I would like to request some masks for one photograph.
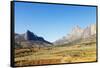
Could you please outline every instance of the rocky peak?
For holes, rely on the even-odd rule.
[[[96,24],[92,24],[90,25],[91,31],[91,35],[97,34],[96,33]]]
[[[27,40],[32,40],[34,35],[34,37],[35,37],[34,33],[30,32],[32,31],[27,30],[24,37],[26,41]]]
[[[55,41],[56,44],[60,44],[58,43],[62,44],[74,41],[80,39],[88,38],[91,37],[91,36],[96,34],[96,24],[92,24],[83,29],[78,26],[78,25],[74,27],[70,33],[65,36],[62,37],[62,38]]]
[[[27,30],[25,34],[25,40],[32,40],[37,41],[37,40],[39,41],[42,40],[40,41],[45,40],[41,37],[39,37],[32,32],[28,30]]]
[[[82,30],[78,25],[76,26],[72,29],[72,30],[71,34],[82,33],[83,32],[83,28]]]
[[[15,32],[15,40],[16,44],[17,44],[21,46],[22,47],[41,47],[54,45],[52,43],[47,41],[42,37],[38,36],[29,30],[28,30],[23,34],[16,34]],[[18,45],[16,45],[16,46],[17,46]]]
[[[86,38],[92,36],[90,35],[95,35],[96,33],[96,25],[95,24],[91,24],[91,25],[86,27],[84,30],[83,35],[82,33],[83,38]]]

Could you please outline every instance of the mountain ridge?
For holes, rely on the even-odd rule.
[[[78,26],[74,26],[76,27],[72,28],[72,31],[68,34],[67,35],[62,37],[62,38],[59,39],[54,42],[55,45],[68,44],[66,43],[72,42],[79,39],[85,39],[91,37],[91,36],[96,34],[96,24],[91,24],[91,25],[86,27],[86,28],[83,29]]]
[[[26,33],[20,34],[15,33],[15,41],[17,45],[21,45],[18,47],[23,47],[21,48],[28,47],[39,47],[48,46],[52,45],[52,43],[48,41],[47,41],[42,37],[38,36],[32,32],[28,30],[27,29]]]
[[[91,38],[92,36],[97,37],[95,36],[96,34],[96,24],[92,24],[83,29],[81,27],[77,26],[76,25],[73,29],[72,27],[72,31],[68,34],[65,36],[64,36],[61,38],[52,43],[44,39],[43,37],[39,36],[38,36],[29,30],[28,29],[25,33],[21,34],[15,33],[15,41],[16,47],[23,47],[21,48],[26,47],[46,47],[44,46],[48,47],[46,46],[58,45],[67,44],[75,42],[78,42],[78,40],[87,39]],[[18,46],[19,45],[21,46]]]

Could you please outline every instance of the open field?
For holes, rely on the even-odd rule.
[[[66,45],[62,46],[58,46],[60,47],[55,46],[49,47],[39,48],[35,48],[27,49],[29,48],[20,49],[16,49],[15,52],[15,66],[19,66],[30,65],[35,65],[48,64],[52,64],[67,63],[82,62],[89,62],[96,61],[96,43],[95,42],[93,43],[90,44],[92,45],[87,45],[91,43],[84,43],[83,43],[71,46],[64,46]]]

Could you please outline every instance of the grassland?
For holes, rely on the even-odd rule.
[[[89,62],[96,61],[96,41],[92,41],[94,42],[84,42],[83,44],[83,42],[76,44],[67,46],[67,44],[58,46],[47,47],[37,48],[29,48],[15,49],[15,66],[21,66],[34,65],[49,64],[53,64],[68,63],[83,62]]]

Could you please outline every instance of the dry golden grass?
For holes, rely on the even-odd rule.
[[[89,62],[96,61],[96,43],[92,43],[91,45],[80,44],[79,46],[79,44],[77,45],[66,47],[68,46],[53,47],[49,48],[51,47],[47,48],[46,47],[44,48],[35,48],[27,49],[29,48],[23,49],[15,49],[15,65],[18,66],[31,65],[35,65],[48,64],[52,64],[67,63],[82,62]]]

